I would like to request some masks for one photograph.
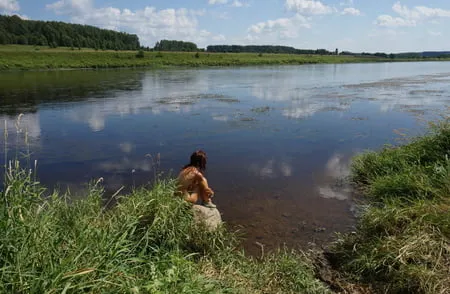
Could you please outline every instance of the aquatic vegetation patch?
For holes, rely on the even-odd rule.
[[[259,113],[266,113],[273,109],[274,108],[272,108],[268,106],[263,106],[265,107],[256,107],[251,109],[252,112]]]
[[[194,95],[176,96],[167,97],[159,98],[155,103],[168,105],[172,104],[181,105],[192,105],[197,103],[203,100],[214,100],[219,102],[232,103],[239,103],[240,101],[239,99],[231,97],[226,95],[216,94],[192,94]]]

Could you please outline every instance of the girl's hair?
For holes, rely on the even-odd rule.
[[[187,168],[188,167],[195,167],[199,169],[200,171],[204,171],[206,169],[207,157],[205,152],[201,150],[196,150],[198,151],[193,152],[190,157],[190,163],[183,167],[183,169]]]

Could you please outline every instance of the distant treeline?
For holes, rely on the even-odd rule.
[[[268,45],[211,45],[206,47],[206,50],[202,48],[198,48],[195,43],[175,40],[161,40],[157,42],[153,48],[141,46],[137,35],[103,29],[92,26],[52,21],[45,21],[25,20],[16,15],[12,16],[0,15],[0,44],[12,44],[46,46],[54,48],[58,47],[89,48],[107,50],[135,50],[158,51],[173,51],[223,53],[254,53],[261,54],[265,53],[280,54],[333,55],[371,56],[385,58],[431,58],[450,57],[450,52],[446,51],[434,52],[410,52],[393,54],[389,54],[380,52],[374,53],[357,53],[346,51],[339,52],[337,48],[335,51],[329,51],[325,49],[298,49],[290,46]]]
[[[388,54],[380,52],[374,53],[366,53],[368,52],[357,53],[345,51],[344,51],[340,53],[340,55],[361,56],[371,56],[387,58],[392,58],[390,59],[399,58],[404,58],[408,59],[415,58],[419,59],[420,58],[447,58],[450,56],[450,52],[448,51],[436,51],[420,52],[416,52],[392,53]]]
[[[311,50],[309,49],[297,49],[293,47],[286,46],[266,45],[249,45],[245,46],[237,45],[209,45],[206,50],[208,52],[233,53],[265,53],[300,54],[309,54],[330,55],[335,54],[335,52],[331,52],[324,49]]]
[[[199,50],[196,44],[191,42],[187,42],[174,40],[162,40],[158,42],[157,42],[154,48],[155,51],[181,51],[194,52]]]
[[[372,53],[363,52],[361,53],[356,53],[347,51],[343,51],[339,53],[340,55],[357,56],[370,56],[387,58],[391,58],[400,57],[396,54],[388,54],[380,52]]]
[[[6,16],[0,15],[0,44],[10,44],[37,45],[55,47],[63,46],[64,47],[80,47],[100,49],[123,50],[135,50],[140,48],[140,44],[137,35],[102,29],[92,26],[83,25],[52,21],[42,21],[24,20],[17,16]]]
[[[198,48],[197,45],[191,42],[187,42],[172,40],[164,40],[157,42],[153,49],[147,48],[148,50],[163,51],[188,51],[193,52],[204,51],[212,53],[252,53],[261,54],[265,53],[270,54],[293,54],[316,55],[343,55],[363,57],[365,56],[392,59],[397,59],[406,58],[404,59],[439,58],[441,57],[446,58],[450,57],[450,51],[409,52],[401,53],[390,53],[390,54],[382,52],[371,53],[365,52],[359,53],[347,51],[338,52],[340,50],[329,51],[325,49],[298,49],[290,46],[272,45],[210,45],[206,47],[206,50],[202,48]]]
[[[450,51],[428,51],[426,52],[422,52],[422,56],[425,57],[448,57],[450,55]]]

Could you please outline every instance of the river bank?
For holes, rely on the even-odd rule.
[[[123,51],[98,51],[90,49],[64,48],[54,48],[19,45],[1,45],[0,50],[0,71],[11,70],[46,70],[53,69],[114,68],[137,67],[159,68],[176,67],[200,67],[223,66],[245,66],[268,65],[287,65],[320,64],[357,63],[409,61],[434,61],[440,59],[392,59],[369,56],[302,55],[282,54],[231,53],[183,52],[147,52]]]
[[[248,257],[238,250],[236,237],[224,228],[211,232],[201,225],[195,223],[190,205],[181,199],[172,197],[176,185],[173,180],[159,180],[151,187],[135,189],[131,194],[115,198],[118,203],[113,209],[105,210],[108,203],[102,199],[103,192],[100,180],[90,185],[88,194],[84,199],[69,203],[70,194],[55,192],[48,192],[36,182],[35,175],[14,162],[7,168],[5,189],[2,193],[0,225],[2,233],[0,237],[0,263],[0,293],[84,292],[109,293],[318,293],[329,293],[327,287],[314,277],[313,267],[304,254],[287,250],[265,255],[261,260]],[[49,196],[43,201],[44,194]]]
[[[365,153],[353,158],[351,178],[367,199],[356,232],[340,236],[325,253],[330,279],[321,274],[322,265],[308,252],[284,249],[273,252],[261,252],[261,258],[250,257],[240,250],[237,236],[224,227],[212,233],[194,223],[189,204],[173,196],[175,182],[170,179],[160,179],[152,186],[135,189],[130,195],[118,196],[114,201],[118,204],[108,211],[104,208],[110,203],[104,199],[101,180],[90,184],[88,195],[83,199],[70,202],[70,194],[56,191],[48,191],[40,185],[36,173],[13,162],[6,168],[5,189],[1,194],[0,240],[1,292],[63,292],[67,291],[156,293],[181,292],[205,293],[323,293],[360,288],[375,293],[445,293],[449,290],[450,242],[450,150],[450,122],[447,118],[430,126],[430,132],[422,137],[412,139],[408,144],[397,147],[385,147],[382,151]]]
[[[351,179],[361,190],[368,202],[359,219],[356,232],[340,238],[331,250],[329,259],[336,270],[343,272],[355,282],[369,284],[375,293],[449,293],[450,289],[450,128],[450,120],[447,114],[443,121],[430,124],[430,132],[425,136],[411,139],[408,144],[398,147],[387,146],[378,152],[368,152],[353,158]]]

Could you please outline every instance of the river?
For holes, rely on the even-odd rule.
[[[0,110],[1,128],[8,131],[8,158],[12,158],[17,150],[30,151],[32,161],[38,160],[38,175],[42,183],[51,188],[70,189],[74,197],[79,197],[89,181],[102,177],[108,196],[125,186],[125,190],[151,182],[157,175],[164,176],[176,175],[194,150],[201,148],[208,153],[208,181],[216,193],[214,200],[229,226],[241,231],[246,238],[244,245],[249,252],[258,252],[263,245],[268,250],[283,245],[295,247],[326,243],[334,238],[334,232],[347,232],[354,229],[354,194],[345,179],[349,172],[349,161],[352,156],[367,149],[379,149],[385,144],[397,144],[412,136],[423,133],[427,121],[444,113],[450,104],[450,62],[420,62],[410,63],[346,64],[162,70],[91,70],[0,73]],[[17,135],[16,119],[19,113],[23,114]],[[5,156],[3,147],[0,153],[3,165]]]

